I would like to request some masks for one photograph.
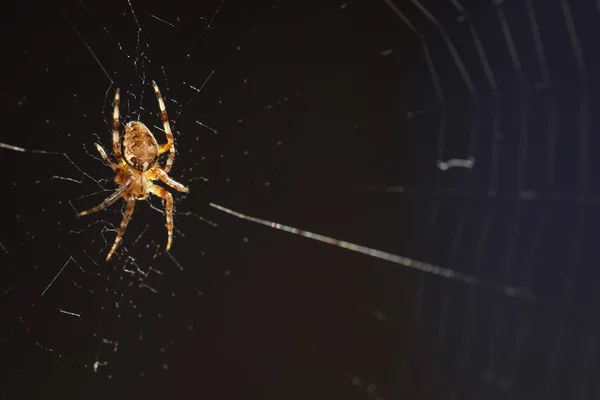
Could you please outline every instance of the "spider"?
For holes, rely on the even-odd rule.
[[[162,187],[156,185],[152,182],[159,179],[168,186],[181,192],[188,192],[188,188],[177,182],[168,176],[173,164],[175,156],[175,150],[173,136],[169,123],[163,99],[156,83],[152,82],[157,98],[166,135],[167,143],[159,145],[150,130],[140,121],[132,121],[126,124],[122,144],[120,143],[119,124],[119,105],[120,97],[118,87],[115,94],[113,117],[113,153],[118,162],[114,163],[99,144],[95,144],[98,151],[105,162],[116,174],[115,181],[119,186],[117,190],[96,207],[80,212],[77,216],[83,216],[106,208],[122,197],[126,200],[126,208],[113,245],[108,254],[106,260],[110,259],[120,242],[133,213],[135,201],[147,199],[149,195],[153,194],[164,199],[165,205],[166,223],[168,236],[166,251],[170,249],[172,243],[173,221],[172,213],[173,207],[173,198],[170,192]],[[164,169],[158,163],[159,156],[170,151]]]

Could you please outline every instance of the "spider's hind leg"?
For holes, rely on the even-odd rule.
[[[168,142],[164,144],[159,147],[159,154],[163,154],[169,151],[169,155],[164,170],[168,173],[172,167],[174,161],[175,153],[175,149],[173,135],[170,126],[166,110],[162,96],[158,87],[155,81],[151,81],[156,94],[158,102],[165,133]]]
[[[124,161],[123,158],[120,145],[119,130],[119,114],[120,92],[117,87],[115,94],[113,116],[113,128],[112,126],[113,134],[113,152],[115,156],[120,162]]]
[[[181,192],[186,192],[184,193],[190,192],[188,188],[182,184],[170,178],[166,172],[160,169],[156,169],[156,176],[163,182],[173,188]]]
[[[104,161],[113,171],[116,170],[117,166],[112,160],[110,160],[107,154],[103,148],[97,143],[95,143],[95,145],[97,149]]]

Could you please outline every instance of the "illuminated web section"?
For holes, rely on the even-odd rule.
[[[260,224],[279,230],[291,233],[356,252],[404,266],[410,268],[435,275],[473,285],[487,286],[508,296],[524,298],[530,300],[536,300],[535,296],[528,288],[519,288],[509,285],[500,285],[485,281],[472,275],[461,273],[457,271],[406,257],[393,254],[383,251],[352,243],[323,235],[303,230],[293,227],[246,215],[213,203],[208,204],[221,211],[242,219],[248,220]]]

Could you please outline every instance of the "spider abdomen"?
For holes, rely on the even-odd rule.
[[[144,172],[154,166],[158,159],[159,153],[158,143],[148,128],[142,123],[138,121],[133,121],[126,124],[122,145],[123,154],[125,159],[128,164],[137,170]]]

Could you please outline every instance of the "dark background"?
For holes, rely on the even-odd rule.
[[[600,17],[593,2],[523,1],[461,3],[440,1],[410,2],[222,1],[196,3],[122,1],[2,4],[0,12],[4,71],[0,88],[3,121],[0,142],[49,153],[0,150],[2,207],[0,211],[0,398],[168,398],[521,399],[598,398],[599,272],[597,251],[599,144],[596,39]],[[162,253],[166,240],[161,201],[139,202],[115,259],[103,262],[121,218],[122,200],[107,210],[78,219],[75,213],[100,203],[114,188],[111,172],[96,155],[94,142],[111,149],[110,121],[115,88],[121,88],[121,121],[142,120],[163,143],[158,107],[150,83],[154,78],[164,95],[178,151],[171,177],[191,187],[189,196],[176,193],[175,238],[170,255]],[[239,219],[208,206],[212,202],[242,213],[466,273],[478,278],[475,284],[462,283]],[[475,158],[474,168],[438,169],[437,160]],[[497,290],[508,285],[527,289],[536,299],[510,296]]]

